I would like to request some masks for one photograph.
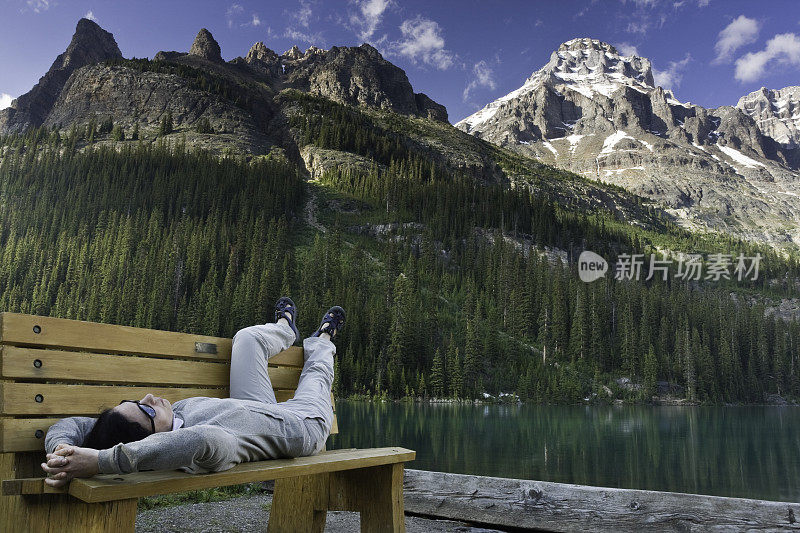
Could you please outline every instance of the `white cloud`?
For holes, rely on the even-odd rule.
[[[767,42],[765,49],[754,53],[749,53],[736,60],[736,67],[735,78],[743,82],[755,81],[763,75],[768,63],[775,60],[779,65],[800,67],[800,38],[794,33],[777,34]]]
[[[645,34],[650,26],[650,22],[643,20],[637,22],[635,21],[629,22],[625,30],[629,33],[636,33]]]
[[[10,106],[13,100],[12,96],[6,93],[0,93],[0,110],[4,109]]]
[[[392,0],[356,0],[359,13],[350,15],[350,26],[357,34],[360,39],[367,42],[373,36],[379,25],[386,10],[393,5]]]
[[[48,9],[53,6],[57,4],[51,0],[27,0],[28,7],[38,14],[48,10]]]
[[[623,5],[628,1],[630,1],[637,6],[636,7],[641,9],[652,8],[656,7],[660,0],[622,0]]]
[[[720,63],[730,61],[735,51],[741,47],[756,41],[760,28],[760,24],[757,20],[741,15],[719,32],[715,48],[717,55],[713,62]]]
[[[248,24],[254,27],[261,25],[261,21],[258,15],[259,14],[253,13],[252,16],[251,22]]]
[[[698,7],[702,8],[708,6],[711,0],[698,0]]]
[[[303,27],[308,28],[309,26],[310,20],[313,14],[310,3],[303,0],[300,0],[300,8],[294,15],[295,20]]]
[[[404,20],[400,27],[402,38],[393,44],[398,54],[407,57],[415,62],[419,61],[442,70],[446,70],[453,65],[455,58],[454,54],[445,48],[445,44],[441,28],[437,22],[418,15],[416,18]]]
[[[482,60],[473,66],[473,73],[474,77],[465,88],[462,95],[464,103],[469,99],[470,92],[479,87],[486,87],[493,90],[497,87],[493,78],[494,74],[493,70],[486,61]]]
[[[623,42],[615,45],[619,52],[621,52],[623,56],[634,56],[632,55],[638,56],[640,55],[636,46],[631,44],[627,42]]]
[[[683,74],[682,72],[691,60],[692,58],[688,52],[685,57],[679,61],[670,61],[667,69],[662,71],[653,68],[654,81],[656,85],[668,89],[677,88],[681,82]]]
[[[230,5],[226,12],[227,24],[229,28],[232,28],[234,24],[234,18],[244,12],[244,8],[239,4],[234,3]]]
[[[300,31],[292,28],[287,28],[284,33],[283,37],[297,41],[307,43],[321,47],[325,46],[325,41],[322,35],[322,32],[317,32],[313,33]]]
[[[94,16],[93,11],[89,10],[84,16],[84,18],[97,22],[97,18]]]
[[[292,12],[284,11],[290,18],[294,20],[294,24],[289,26],[284,32],[284,37],[293,40],[319,46],[323,46],[325,44],[321,31],[313,32],[310,29],[311,22],[314,17],[312,6],[313,2],[309,0],[299,0],[300,8]]]

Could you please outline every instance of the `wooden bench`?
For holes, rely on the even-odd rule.
[[[116,406],[122,399],[137,399],[150,392],[174,402],[192,396],[227,397],[232,339],[3,312],[0,316],[0,474],[3,495],[0,499],[0,532],[35,531],[134,531],[138,497],[276,479],[268,531],[323,531],[327,510],[349,510],[361,512],[361,531],[404,531],[403,463],[415,459],[415,451],[399,448],[325,450],[314,456],[243,463],[223,472],[193,475],[176,470],[100,475],[87,479],[75,479],[64,489],[47,486],[40,465],[44,460],[44,438],[50,425],[67,416],[97,416],[104,407]],[[269,359],[270,377],[279,403],[293,397],[303,364],[303,348],[294,346]],[[332,433],[339,432],[335,418]]]

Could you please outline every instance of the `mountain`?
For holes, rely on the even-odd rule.
[[[762,132],[779,143],[789,148],[796,148],[800,143],[800,86],[794,86],[776,90],[770,90],[763,87],[741,98],[736,107],[754,119]]]
[[[765,93],[762,99],[745,97],[737,107],[723,106],[712,110],[679,101],[671,91],[655,85],[650,60],[635,56],[622,56],[613,45],[593,39],[581,38],[567,41],[552,53],[548,63],[529,77],[521,87],[455,124],[459,129],[496,144],[599,181],[613,183],[658,202],[686,228],[725,232],[754,241],[765,241],[775,245],[800,244],[800,193],[798,168],[800,152],[792,142],[796,131],[793,117],[798,92],[787,90]]]
[[[262,43],[254,44],[245,58],[239,57],[229,62],[223,62],[219,45],[208,30],[201,29],[188,52],[158,52],[153,59],[124,59],[112,35],[92,21],[81,19],[69,47],[33,89],[13,102],[10,108],[0,111],[0,133],[19,132],[31,127],[45,126],[63,129],[109,118],[126,131],[137,127],[141,137],[154,136],[169,112],[174,130],[188,134],[187,143],[219,150],[228,149],[249,153],[267,153],[272,147],[285,145],[287,135],[277,94],[287,89],[296,89],[345,104],[367,106],[447,122],[446,109],[422,93],[414,93],[405,72],[382,57],[378,51],[366,44],[359,47],[335,47],[325,51],[312,46],[303,53],[296,46],[280,56]],[[214,137],[196,135],[197,131],[214,132]]]
[[[411,153],[441,168],[467,175],[483,184],[525,184],[570,210],[606,210],[629,223],[663,232],[666,215],[642,207],[641,200],[620,188],[597,183],[555,170],[529,158],[519,157],[450,126],[445,108],[422,93],[415,93],[404,71],[387,60],[370,44],[325,50],[312,46],[303,52],[296,45],[280,55],[259,41],[244,56],[225,62],[218,43],[207,29],[200,29],[188,52],[159,50],[152,59],[123,59],[112,36],[85,18],[79,22],[69,49],[53,65],[61,83],[51,86],[49,99],[39,98],[39,86],[17,99],[11,107],[0,112],[0,135],[42,126],[74,141],[80,149],[94,144],[121,147],[134,142],[156,143],[162,141],[205,149],[214,154],[239,154],[249,157],[279,153],[298,166],[301,173],[317,180],[330,171],[357,169],[385,173],[400,154]],[[38,98],[38,113],[26,113],[23,104]],[[325,113],[333,113],[323,129],[318,122]],[[330,122],[347,123],[350,129],[338,130]],[[352,143],[340,140],[355,135]],[[371,143],[389,150],[377,150]]]
[[[122,55],[111,33],[105,31],[93,21],[84,18],[78,22],[75,33],[66,51],[58,56],[48,71],[31,90],[13,101],[10,107],[0,111],[0,132],[9,132],[20,131],[43,124],[67,81],[73,72],[81,67],[109,59],[122,58]]]

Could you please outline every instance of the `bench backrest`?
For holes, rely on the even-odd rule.
[[[193,396],[228,397],[230,363],[232,339],[15,313],[1,312],[0,318],[0,452],[42,451],[47,429],[59,419],[70,416],[97,416],[104,408],[116,406],[123,399],[137,399],[149,392],[173,402]],[[278,403],[293,398],[303,365],[303,347],[293,346],[269,359],[269,373]],[[334,412],[333,434],[339,432]]]

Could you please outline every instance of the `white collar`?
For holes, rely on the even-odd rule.
[[[184,420],[180,418],[173,414],[173,419],[172,430],[174,430],[178,429],[182,427],[184,423]]]

